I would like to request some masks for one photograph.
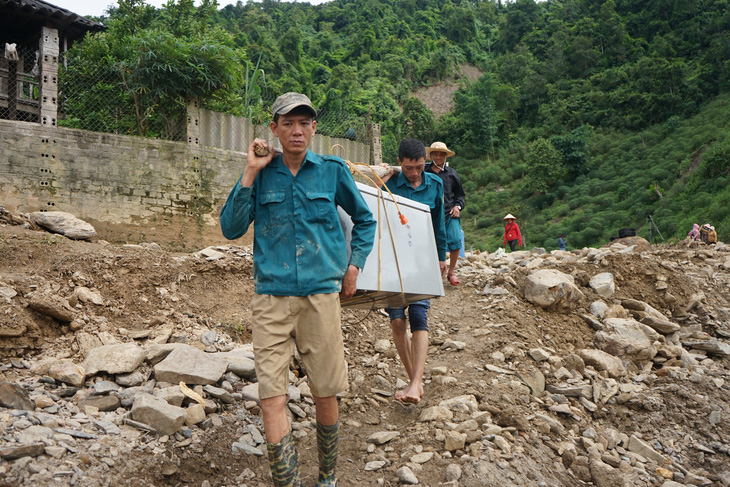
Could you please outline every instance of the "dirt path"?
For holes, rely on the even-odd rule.
[[[615,294],[604,301],[610,307],[628,298],[642,301],[661,311],[685,329],[727,344],[730,316],[728,310],[730,254],[726,246],[690,249],[673,246],[626,253],[610,252],[599,260],[541,256],[541,265],[573,276],[585,298],[568,312],[545,310],[524,298],[528,266],[514,263],[494,268],[483,254],[460,262],[461,287],[446,286],[446,296],[433,302],[424,400],[418,406],[404,406],[388,395],[405,376],[392,345],[387,318],[377,311],[345,310],[342,316],[352,390],[341,398],[342,436],[339,465],[340,485],[397,485],[407,466],[421,485],[661,485],[670,477],[681,485],[730,485],[730,361],[726,355],[700,352],[685,345],[682,357],[691,356],[690,366],[675,357],[658,355],[619,379],[577,361],[578,351],[593,347],[596,331],[582,315],[590,315],[589,304],[601,299],[587,283],[595,274],[611,272],[616,282]],[[1,453],[46,414],[66,419],[66,427],[87,419],[76,398],[59,396],[63,387],[44,384],[32,367],[44,359],[82,361],[81,338],[87,335],[105,341],[149,343],[160,330],[170,330],[168,341],[195,344],[209,330],[236,344],[250,341],[251,251],[245,244],[219,248],[226,257],[212,261],[191,253],[165,251],[179,236],[157,231],[157,245],[124,245],[102,242],[82,242],[14,226],[0,225],[0,290],[11,287],[18,295],[0,299],[0,381],[24,384],[33,397],[48,396],[53,404],[19,416],[0,406]],[[0,487],[21,485],[200,486],[270,486],[266,458],[231,449],[250,424],[260,426],[259,408],[244,401],[220,405],[205,429],[192,426],[190,439],[181,434],[162,438],[122,424],[121,435],[98,434],[92,441],[55,436],[45,439],[45,454],[0,460]],[[70,299],[81,285],[102,295],[103,305],[69,299],[76,320],[65,324],[30,307],[39,292]],[[315,485],[316,453],[310,405],[304,398],[299,404],[308,416],[297,420],[305,486]],[[541,394],[532,393],[524,378],[543,376],[549,390]],[[603,386],[617,389],[605,402],[594,401]],[[398,433],[381,445],[372,440],[373,433]],[[671,338],[660,338],[659,350],[670,350]],[[484,287],[505,289],[504,294],[483,294]],[[127,411],[121,408],[111,414],[121,422]],[[436,420],[423,421],[425,413],[444,414]],[[588,395],[569,388],[588,385]],[[86,389],[103,378],[87,378]],[[659,465],[652,452],[666,460]],[[450,440],[464,443],[448,448]]]

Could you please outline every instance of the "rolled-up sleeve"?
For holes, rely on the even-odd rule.
[[[219,220],[224,237],[230,240],[236,239],[244,235],[253,221],[255,216],[254,193],[253,187],[241,187],[239,179],[230,193],[220,213]]]

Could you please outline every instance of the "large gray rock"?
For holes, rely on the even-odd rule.
[[[445,450],[450,451],[454,451],[465,448],[465,446],[467,435],[464,433],[460,433],[456,431],[447,431],[445,434],[445,442],[444,446]]]
[[[407,466],[401,466],[396,472],[396,476],[399,480],[399,484],[410,485],[415,485],[419,483],[417,478],[411,469]]]
[[[258,386],[258,383],[251,383],[253,384],[248,384],[243,387],[240,392],[242,396],[243,400],[260,402]]]
[[[448,407],[444,406],[431,406],[433,407],[425,408],[422,410],[418,419],[419,422],[436,421],[445,421],[453,419],[453,413]]]
[[[0,458],[10,461],[25,457],[36,457],[44,453],[45,448],[45,444],[41,442],[32,444],[16,446],[15,444],[0,446]]]
[[[90,240],[96,236],[96,232],[93,226],[69,213],[57,211],[51,212],[34,212],[30,214],[30,220],[35,224],[52,232],[60,234],[72,239],[81,240]]]
[[[605,314],[608,309],[608,305],[602,301],[595,301],[589,305],[589,310],[592,315],[599,319],[603,319]]]
[[[573,277],[553,269],[545,269],[535,271],[527,276],[524,293],[527,300],[544,308],[565,309],[570,309],[584,297],[583,293],[575,286]]]
[[[615,285],[614,278],[613,274],[606,272],[608,273],[601,273],[593,276],[589,282],[589,284],[595,291],[599,295],[604,298],[608,298],[612,296],[615,291]]]
[[[235,349],[228,352],[220,352],[213,354],[214,357],[222,359],[228,364],[228,371],[232,372],[241,378],[252,379],[256,377],[252,350],[240,349]]]
[[[367,443],[373,443],[377,445],[381,445],[386,443],[400,436],[400,432],[394,431],[379,431],[371,434],[367,439]]]
[[[611,466],[596,458],[590,459],[589,468],[593,483],[597,487],[631,487],[633,484],[620,469]]]
[[[479,411],[478,401],[474,395],[468,394],[470,395],[464,395],[458,396],[448,399],[443,400],[439,402],[438,406],[446,407],[452,410],[466,410],[472,413]]]
[[[627,449],[632,452],[640,455],[661,466],[669,462],[665,456],[658,452],[648,443],[632,434],[628,442]]]
[[[178,431],[183,424],[186,418],[186,414],[185,409],[168,404],[165,400],[157,398],[148,394],[140,394],[135,399],[132,408],[132,416],[135,421],[141,422],[149,426],[162,435],[171,435]]]
[[[683,340],[683,345],[687,347],[705,351],[711,354],[722,356],[730,356],[730,344],[721,341],[716,339],[712,339],[710,340]]]
[[[28,394],[20,385],[9,382],[0,382],[0,406],[11,409],[34,411],[35,406]]]
[[[74,318],[74,313],[67,300],[58,296],[43,294],[35,294],[30,296],[29,307],[34,310],[40,313],[51,317],[63,323],[70,323]]]
[[[174,349],[188,347],[190,346],[180,343],[167,343],[161,344],[155,343],[144,347],[147,357],[147,361],[153,366],[165,359]]]
[[[129,387],[124,389],[118,393],[122,406],[126,408],[130,408],[133,404],[136,397],[141,394],[147,394],[152,395],[154,390],[155,382],[152,380],[140,386]]]
[[[8,302],[17,295],[17,291],[11,286],[0,281],[0,298]]]
[[[578,352],[578,354],[585,364],[593,366],[597,371],[607,371],[610,377],[619,378],[625,376],[627,372],[620,358],[612,355],[601,350],[593,349],[583,349]]]
[[[121,404],[120,398],[115,395],[108,395],[104,396],[94,396],[88,399],[79,401],[78,406],[81,408],[88,406],[94,407],[100,411],[113,411],[117,409]]]
[[[204,385],[216,383],[226,372],[228,368],[228,362],[190,346],[184,346],[175,349],[163,360],[154,367],[156,380],[177,384],[182,381],[188,384],[199,384]]]
[[[56,380],[76,387],[80,387],[84,384],[86,376],[85,370],[83,367],[68,361],[59,361],[50,366],[47,374]]]
[[[654,330],[632,319],[610,318],[605,321],[605,328],[595,334],[594,341],[597,348],[617,357],[629,360],[638,364],[646,363],[656,355],[657,350],[653,343],[660,337]]]
[[[100,372],[106,372],[110,374],[124,374],[132,372],[138,368],[144,361],[146,357],[145,351],[140,347],[134,343],[124,343],[99,347],[90,350],[86,359],[82,364],[88,375],[94,375]]]
[[[165,400],[169,404],[176,406],[181,407],[183,402],[186,397],[181,390],[179,385],[175,385],[154,390],[153,395],[158,398]]]
[[[638,300],[630,299],[625,299],[621,301],[623,307],[630,310],[633,317],[644,324],[663,334],[669,334],[678,331],[681,327],[677,324],[672,322],[662,313],[647,303]]]
[[[104,299],[98,291],[93,291],[86,287],[81,286],[74,289],[74,295],[82,302],[87,303],[91,303],[96,305],[103,306],[104,304]]]

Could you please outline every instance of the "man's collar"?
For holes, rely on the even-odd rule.
[[[414,187],[410,181],[406,177],[403,173],[399,173],[398,178],[396,181],[396,185],[399,186],[407,185],[413,189],[417,190],[423,186],[426,182],[425,171],[421,173],[421,183],[418,188]]]
[[[449,166],[448,167],[444,161],[444,166],[438,166],[435,162],[431,161],[427,164],[427,165],[431,167],[431,171],[432,171],[436,172],[434,168],[438,168],[441,171],[446,171]]]
[[[281,172],[285,172],[291,174],[289,170],[283,162],[283,154],[279,154],[278,156],[274,158],[270,164],[273,164],[277,171]],[[300,169],[308,162],[315,164],[321,164],[321,158],[316,156],[312,151],[308,149],[304,159],[301,164]]]
[[[444,161],[443,165],[439,166],[438,164],[433,161],[431,161],[432,167],[435,167],[442,171],[448,166],[446,166],[446,162]]]

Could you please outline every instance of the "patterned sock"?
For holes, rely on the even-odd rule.
[[[277,444],[267,443],[267,448],[269,463],[275,487],[301,487],[301,479],[298,462],[298,456],[291,432],[290,432]]]
[[[316,487],[333,487],[337,485],[335,473],[338,455],[339,431],[339,422],[329,426],[323,425],[317,422],[317,442],[319,462],[319,473]]]

